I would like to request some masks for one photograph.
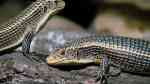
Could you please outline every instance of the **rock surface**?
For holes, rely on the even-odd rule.
[[[14,52],[16,53],[12,53],[4,55],[0,57],[0,83],[3,84],[100,84],[97,82],[95,82],[95,80],[97,76],[98,66],[86,66],[84,67],[78,66],[71,68],[68,69],[68,67],[62,69],[62,68],[48,66],[46,63],[39,58],[41,55],[38,56],[34,54],[29,55],[33,57],[34,57],[40,61],[35,61],[37,62],[27,59],[29,58],[24,57],[21,52]],[[122,74],[118,77],[109,78],[108,81],[109,83],[107,84],[149,84],[150,77],[136,75],[125,73],[120,73]]]
[[[33,54],[35,53],[28,55],[31,57],[35,59],[36,60],[31,60],[27,57],[23,56],[24,55],[20,52],[13,52],[15,53],[11,53],[0,56],[0,84],[98,84],[100,83],[95,81],[95,80],[98,75],[97,72],[99,69],[99,67],[95,65],[83,66],[79,66],[59,67],[52,67],[48,65],[45,63],[45,59],[47,56],[48,55]],[[116,77],[109,78],[108,80],[108,84],[150,84],[149,79],[150,81],[150,77],[142,76],[123,72],[120,76]],[[79,32],[72,32],[68,33],[64,32],[56,32],[55,30],[55,34],[53,31],[56,36],[50,36],[53,38],[48,39],[48,38],[46,39],[51,41],[53,42],[46,41],[49,43],[45,43],[47,42],[42,40],[44,39],[39,39],[39,41],[44,45],[42,46],[47,45],[48,47],[48,44],[52,47],[56,45],[61,47],[66,41],[68,39],[69,39],[73,38],[71,35],[71,34],[74,36],[74,39],[80,37],[80,35],[82,36],[91,35],[87,33],[81,33],[81,31],[79,36]],[[49,52],[54,49],[56,48],[51,48],[51,50],[49,51],[48,51],[45,49],[43,49],[47,51],[43,51],[42,53]],[[61,37],[59,36],[64,37],[56,42],[56,38]],[[35,46],[39,46],[39,47],[35,48],[36,49],[40,49],[39,43],[38,45]],[[43,37],[42,35],[46,36],[43,34],[41,34],[41,37]],[[64,43],[61,42],[65,39]],[[52,33],[53,32],[49,32],[50,33]]]
[[[79,38],[88,36],[95,35],[95,34],[84,32],[86,31],[82,32],[78,32],[80,31],[74,32],[70,32],[72,31],[68,32],[59,30],[50,30],[52,31],[43,32],[39,33],[33,41],[31,47],[31,52],[37,52],[43,54],[48,54],[53,50],[56,48],[58,48],[63,47],[66,41],[68,41]]]

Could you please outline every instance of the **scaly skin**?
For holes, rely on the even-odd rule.
[[[22,42],[26,35],[27,34],[30,32],[32,32],[37,33],[47,21],[50,15],[51,16],[55,14],[55,13],[64,8],[65,4],[64,1],[60,0],[37,0],[34,2],[23,11],[17,16],[11,19],[7,22],[1,25],[0,28],[0,52],[11,48],[15,46],[16,46]]]
[[[125,37],[117,36],[106,35],[102,36],[95,36],[87,37],[76,40],[71,41],[66,44],[64,48],[55,50],[55,51],[48,56],[46,60],[49,65],[57,66],[58,65],[65,65],[80,64],[84,64],[91,63],[100,64],[102,60],[101,60],[103,56],[104,56],[108,57],[110,64],[121,69],[121,70],[134,73],[146,74],[150,74],[150,42],[148,41],[143,40],[134,38]]]

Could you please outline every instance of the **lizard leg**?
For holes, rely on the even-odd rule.
[[[109,66],[110,68],[109,64],[109,60],[107,56],[103,56],[100,64],[100,70],[98,72],[98,76],[96,80],[98,80],[96,81],[100,80],[100,84],[107,84],[107,78],[109,77],[107,77],[109,70]]]
[[[25,37],[22,43],[22,49],[23,55],[30,59],[31,60],[35,59],[34,58],[30,56],[30,47],[32,40],[35,35],[36,34],[32,31],[28,33]]]
[[[114,66],[112,65],[110,60],[107,56],[103,56],[100,63],[100,71],[99,69],[98,74],[97,81],[100,80],[100,84],[107,84],[107,79],[110,77],[115,77],[119,76],[121,72],[121,68],[118,67],[120,66]],[[114,68],[112,72],[110,68],[111,67],[113,67]],[[117,70],[117,71],[116,72],[116,70]]]
[[[30,50],[30,46],[33,38],[35,35],[36,34],[32,31],[28,33],[25,37],[22,43],[22,51],[24,55],[29,54]]]
[[[45,55],[44,55],[37,53],[32,53],[32,54],[31,56],[30,50],[30,46],[33,39],[36,34],[36,33],[32,31],[28,33],[25,37],[22,43],[22,51],[24,56],[33,61],[38,62],[41,60],[41,62],[44,62],[45,60]],[[32,56],[32,55],[36,55],[36,56]],[[37,55],[39,57],[36,57]],[[41,56],[41,57],[40,58],[40,56]]]

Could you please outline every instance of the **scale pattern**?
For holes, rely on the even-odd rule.
[[[128,71],[128,72],[146,74],[150,74],[150,42],[148,41],[143,40],[134,38],[124,37],[118,36],[104,35],[102,36],[95,36],[87,37],[71,41],[66,44],[65,49],[65,57],[70,57],[73,61],[73,57],[72,59],[71,56],[75,57],[78,59],[84,58],[95,59],[99,58],[98,59],[102,58],[102,56],[106,56],[110,59],[110,63],[114,66],[121,68],[124,71]]]
[[[65,5],[63,1],[61,0],[38,0],[34,2],[17,16],[11,19],[7,22],[6,22],[0,26],[0,51],[2,51],[8,49],[17,45],[22,42],[22,41],[27,33],[32,31],[36,32],[39,31],[40,27],[42,27],[48,18],[48,16],[53,15],[55,13],[64,8],[64,4]],[[43,18],[46,18],[44,22],[43,23],[39,23],[42,22]],[[44,15],[48,14],[50,15],[47,15],[47,17]],[[39,25],[40,24],[42,25]]]

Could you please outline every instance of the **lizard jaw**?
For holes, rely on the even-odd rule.
[[[84,58],[80,58],[80,59],[70,57],[72,58],[68,57],[70,56],[65,56],[65,50],[63,49],[57,49],[49,55],[46,60],[47,63],[52,66],[62,66],[75,65],[79,65],[91,63],[95,63],[95,61],[98,65],[99,63],[98,62],[92,59],[86,58],[88,59]]]
[[[48,56],[46,60],[49,65],[57,65],[66,64],[64,63],[68,60],[65,58],[59,58],[61,59],[57,58],[56,58],[52,56]]]
[[[92,63],[95,61],[88,59],[74,59],[64,58],[66,57],[62,58],[56,58],[53,56],[49,56],[49,58],[48,56],[46,60],[49,65],[56,66],[62,66],[75,65],[80,65],[85,64]]]

